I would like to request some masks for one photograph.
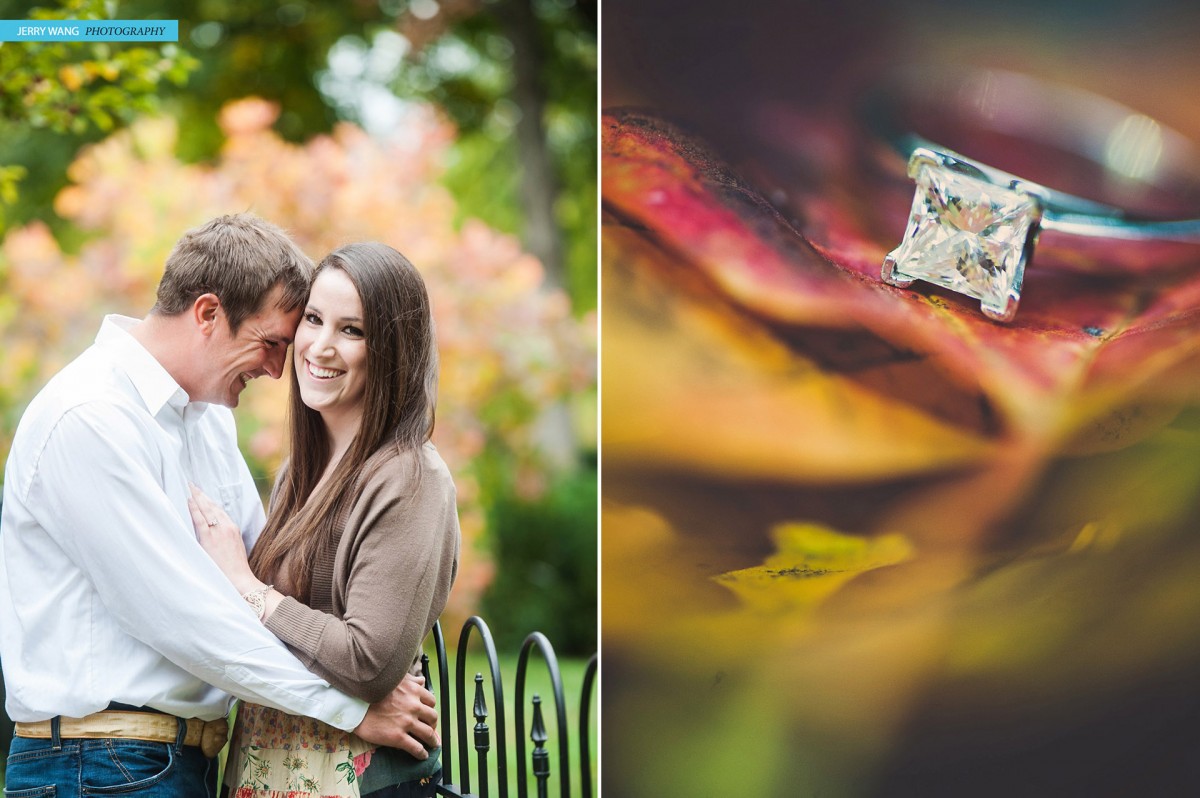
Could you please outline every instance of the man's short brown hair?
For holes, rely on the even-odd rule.
[[[211,292],[218,297],[232,331],[236,332],[242,321],[260,310],[271,289],[277,285],[283,287],[279,305],[285,311],[295,310],[306,300],[314,267],[312,262],[281,228],[252,214],[242,213],[218,217],[187,232],[180,238],[167,259],[163,276],[157,290],[156,303],[151,312],[166,316],[175,316],[188,310],[199,296]]]

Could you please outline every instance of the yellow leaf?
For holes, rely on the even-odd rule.
[[[714,578],[733,591],[751,611],[769,614],[804,612],[813,609],[847,582],[863,572],[905,561],[913,555],[914,549],[903,535],[893,533],[872,537],[864,537],[842,534],[817,524],[790,523],[780,525],[771,531],[778,551],[766,559],[764,565],[723,574]]]
[[[84,79],[83,70],[77,65],[65,65],[59,69],[59,77],[65,87],[71,91],[76,91],[83,85]]]

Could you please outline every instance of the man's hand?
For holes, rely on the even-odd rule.
[[[354,731],[357,736],[372,743],[401,749],[419,760],[425,760],[429,757],[428,749],[440,747],[440,738],[436,731],[437,718],[436,703],[433,694],[424,687],[425,681],[423,677],[406,674],[398,686],[386,697],[370,706],[362,722]]]

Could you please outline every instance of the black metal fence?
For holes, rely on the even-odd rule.
[[[453,687],[451,691],[446,645],[439,622],[432,631],[437,667],[437,680],[431,678],[429,657],[423,657],[426,682],[439,698],[443,783],[436,788],[439,795],[455,798],[488,798],[493,794],[503,798],[509,797],[506,714],[500,665],[490,630],[482,619],[474,615],[463,624],[457,645]],[[537,798],[555,794],[564,798],[571,796],[571,747],[566,705],[560,669],[551,643],[540,631],[526,637],[518,656],[515,678],[515,762],[520,769],[516,781],[518,798],[528,797],[530,781],[535,784]],[[591,708],[597,676],[597,655],[593,655],[586,665],[579,700],[577,749],[579,782],[582,798],[591,798],[594,790],[591,768]],[[527,707],[525,701],[531,655],[536,647],[548,671],[553,695],[555,741],[550,744],[541,696],[534,694]],[[474,632],[478,632],[487,660],[492,699],[490,708],[485,696],[483,672],[474,673],[472,694],[468,697],[466,666],[469,643]],[[528,734],[532,752],[526,742],[526,708],[531,718]],[[476,791],[472,792],[472,748],[474,752]],[[468,713],[475,720],[468,739]],[[552,793],[550,786],[556,781],[559,789]]]

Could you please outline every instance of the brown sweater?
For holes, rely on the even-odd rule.
[[[346,514],[344,529],[333,557],[317,563],[313,571],[310,607],[286,596],[267,620],[266,626],[290,647],[305,666],[345,693],[373,703],[387,695],[399,682],[419,654],[421,643],[445,606],[457,569],[460,545],[455,486],[446,465],[431,443],[389,458],[367,480]],[[422,472],[418,483],[415,479],[414,457],[421,457]]]

